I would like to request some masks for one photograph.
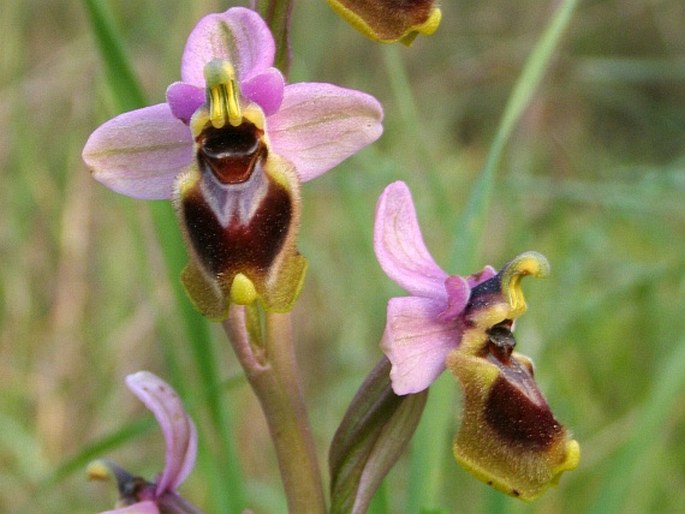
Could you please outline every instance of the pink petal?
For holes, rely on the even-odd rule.
[[[441,300],[444,309],[446,307],[447,299],[444,283],[448,275],[437,265],[428,251],[423,240],[410,191],[404,182],[398,181],[388,185],[380,197],[376,209],[374,236],[374,247],[377,258],[384,272],[394,281],[413,295]]]
[[[142,371],[126,377],[126,382],[129,388],[154,414],[159,424],[164,436],[166,444],[166,462],[164,471],[161,477],[157,482],[156,494],[159,498],[165,491],[174,491],[187,476],[190,472],[195,462],[197,447],[197,433],[194,424],[184,409],[180,399],[174,390],[165,382],[150,372]]]
[[[205,90],[187,83],[181,82],[175,82],[168,87],[166,92],[167,102],[174,116],[186,124],[189,124],[190,119],[197,109],[205,103]]]
[[[447,295],[447,308],[439,314],[440,319],[446,321],[453,320],[462,314],[468,302],[470,296],[471,288],[467,280],[461,276],[455,275],[447,278],[444,284]]]
[[[169,199],[172,194],[174,180],[181,170],[192,161],[192,138],[189,128],[172,114],[167,103],[152,106],[122,114],[106,122],[93,132],[86,143],[82,156],[85,162],[92,170],[94,178],[116,192],[140,199]]]
[[[446,355],[459,344],[460,333],[455,324],[439,320],[439,313],[445,308],[443,303],[430,299],[413,296],[409,297],[391,298],[388,304],[386,329],[380,346],[392,364],[390,376],[394,392],[399,395],[416,393],[428,388],[445,368]]]
[[[106,511],[99,514],[159,514],[159,509],[153,501],[144,501],[125,507],[119,508],[114,510]]]
[[[468,284],[470,288],[474,288],[481,283],[491,278],[497,274],[497,272],[491,265],[486,265],[480,272],[470,275],[466,277]]]
[[[222,59],[230,61],[234,67],[240,81],[246,80],[272,66],[275,52],[275,45],[271,34],[266,24],[259,15],[250,9],[234,7],[221,14],[211,14],[201,19],[189,35],[182,58],[181,71],[182,80],[198,87],[204,88],[205,82],[203,71],[205,65],[213,59]]]
[[[301,83],[285,86],[283,102],[279,111],[268,119],[268,132],[275,152],[290,160],[296,167],[300,179],[305,182],[321,175],[378,138],[382,132],[383,111],[379,103],[372,97],[361,92],[321,83]]]
[[[278,69],[274,68],[268,68],[268,69],[246,80],[241,83],[241,90],[244,96],[259,105],[267,116],[277,112],[283,99],[285,83],[284,77]]]
[[[447,293],[447,307],[444,311],[440,313],[440,318],[446,321],[453,320],[462,314],[467,304],[470,297],[471,290],[479,284],[489,279],[497,274],[496,270],[491,266],[487,265],[480,272],[464,277],[457,275],[448,277],[445,281],[445,289]]]

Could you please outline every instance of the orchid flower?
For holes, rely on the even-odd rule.
[[[195,426],[185,410],[176,392],[165,382],[150,372],[142,371],[126,377],[126,383],[129,388],[154,414],[161,428],[166,444],[166,461],[164,470],[153,484],[141,478],[133,476],[117,466],[107,461],[96,461],[88,467],[89,478],[102,480],[113,477],[117,480],[120,496],[116,509],[102,514],[199,514],[199,510],[177,494],[176,490],[189,474],[195,463],[197,448],[197,434]]]
[[[181,63],[181,81],[168,86],[166,102],[126,113],[103,124],[89,137],[82,155],[96,179],[115,191],[139,199],[173,199],[191,258],[182,278],[194,306],[211,319],[225,319],[229,303],[250,304],[259,299],[267,310],[283,312],[291,309],[300,289],[307,261],[295,249],[299,224],[300,184],[321,175],[381,136],[382,107],[372,96],[326,83],[302,83],[286,85],[283,76],[274,66],[275,42],[265,22],[252,10],[238,7],[202,18],[188,37]]]
[[[544,277],[549,273],[549,264],[543,256],[535,252],[524,253],[509,262],[497,273],[489,266],[479,273],[468,277],[448,276],[433,260],[426,248],[419,228],[410,192],[403,182],[395,182],[386,188],[378,202],[374,239],[375,250],[381,266],[388,276],[413,295],[408,297],[392,298],[388,303],[386,327],[381,346],[392,365],[390,376],[395,394],[402,395],[423,391],[447,367],[459,381],[464,392],[462,423],[454,444],[454,454],[457,461],[479,479],[508,494],[526,500],[532,500],[557,483],[562,472],[576,468],[580,457],[579,446],[562,424],[556,420],[534,379],[531,359],[513,351],[516,341],[512,331],[514,323],[527,309],[520,282],[524,276]]]
[[[441,10],[435,6],[435,0],[419,0],[408,2],[398,2],[394,0],[327,0],[331,7],[354,27],[372,40],[386,43],[401,42],[409,47],[418,34],[432,35],[437,29],[441,19]]]

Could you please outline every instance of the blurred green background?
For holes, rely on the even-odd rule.
[[[479,237],[479,263],[500,266],[519,252],[535,249],[549,257],[553,273],[546,281],[525,281],[529,312],[517,324],[518,349],[536,361],[538,381],[557,417],[572,429],[583,450],[580,468],[563,476],[559,486],[531,505],[495,493],[468,475],[446,454],[435,487],[439,494],[424,507],[458,513],[681,512],[685,504],[685,4],[680,0],[610,0],[581,2],[541,83],[506,148],[497,176],[487,227]],[[127,373],[147,368],[172,382],[182,393],[199,426],[215,426],[196,346],[190,346],[164,265],[149,204],[121,197],[92,181],[79,155],[89,132],[117,112],[83,4],[72,0],[5,0],[0,8],[0,168],[3,184],[0,196],[0,512],[95,512],[111,508],[116,497],[113,485],[86,482],[84,465],[91,458],[108,456],[132,472],[151,478],[162,468],[164,447],[150,416],[122,382]],[[308,405],[324,468],[328,442],[357,387],[378,359],[387,298],[403,293],[383,275],[373,256],[371,234],[375,201],[387,183],[401,178],[411,187],[426,241],[437,261],[454,273],[472,272],[452,252],[459,219],[489,149],[511,90],[556,5],[549,2],[470,1],[443,2],[443,23],[434,37],[419,37],[412,48],[373,44],[335,16],[323,1],[301,0],[294,10],[291,81],[326,81],[367,91],[383,103],[386,115],[383,139],[303,188],[303,225],[299,247],[311,264],[304,290],[293,316]],[[210,325],[207,347],[199,350],[214,363],[222,386],[212,393],[233,436],[232,450],[209,428],[203,436],[200,462],[181,491],[210,512],[219,512],[222,495],[243,494],[238,502],[259,512],[284,512],[284,502],[269,439],[258,407],[220,330]],[[166,86],[179,78],[179,60],[187,34],[201,16],[235,4],[216,1],[108,1],[107,6],[150,103],[163,102]],[[402,512],[412,489],[406,456],[389,475],[375,512]],[[458,426],[459,403],[454,404],[450,433],[434,436],[449,439]],[[220,460],[235,451],[229,464]]]

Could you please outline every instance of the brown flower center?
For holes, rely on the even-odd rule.
[[[214,128],[211,124],[206,126],[197,138],[198,147],[197,158],[201,170],[211,172],[221,184],[237,184],[245,182],[249,179],[253,172],[257,163],[266,156],[268,152],[266,146],[262,140],[263,132],[250,122],[245,120],[237,127],[229,125],[219,128]]]

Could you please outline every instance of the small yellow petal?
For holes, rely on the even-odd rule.
[[[110,467],[105,461],[100,460],[96,460],[89,464],[86,470],[87,476],[89,480],[93,480],[106,481],[115,478]]]
[[[257,291],[253,282],[246,276],[242,273],[238,273],[233,280],[230,291],[230,301],[239,305],[249,305],[255,302],[258,297]]]

